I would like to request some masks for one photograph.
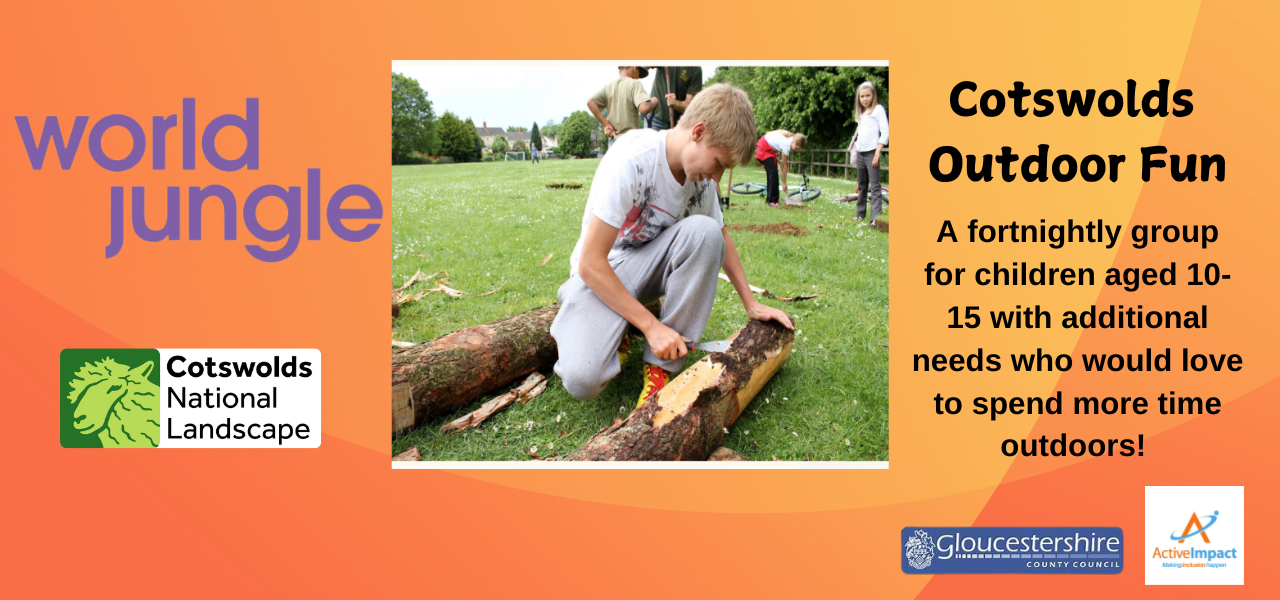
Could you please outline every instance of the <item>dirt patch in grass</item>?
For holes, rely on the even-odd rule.
[[[546,188],[557,189],[579,189],[583,187],[583,183],[571,182],[552,182],[546,184]]]
[[[786,222],[763,225],[727,225],[728,229],[732,231],[746,230],[755,233],[775,234],[780,235],[803,236],[809,233],[805,228],[796,226]]]

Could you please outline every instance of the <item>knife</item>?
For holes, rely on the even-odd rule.
[[[722,352],[727,350],[733,340],[719,340],[721,341],[703,342],[697,342],[691,345],[690,351],[695,350],[710,352]]]

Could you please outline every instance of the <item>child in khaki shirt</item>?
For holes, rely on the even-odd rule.
[[[634,67],[619,67],[619,78],[602,87],[587,103],[589,110],[602,125],[606,136],[610,138],[610,148],[620,136],[633,129],[643,128],[642,114],[648,114],[658,103],[658,99],[650,96],[645,90],[640,80],[647,77],[647,68]],[[609,112],[607,119],[602,113],[606,108]]]

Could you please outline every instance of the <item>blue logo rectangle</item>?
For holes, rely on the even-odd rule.
[[[1117,527],[905,527],[901,532],[902,571],[908,574],[977,573],[1006,574],[1120,574],[1123,569],[1124,542],[1122,529]]]

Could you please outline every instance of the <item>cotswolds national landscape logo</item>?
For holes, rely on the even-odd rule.
[[[61,352],[60,369],[61,392],[60,411],[61,446],[68,448],[156,448],[161,440],[160,408],[161,400],[159,353],[156,349],[68,349]]]
[[[220,349],[63,349],[59,361],[59,439],[63,448],[315,448],[321,444],[321,357],[318,349]]]

